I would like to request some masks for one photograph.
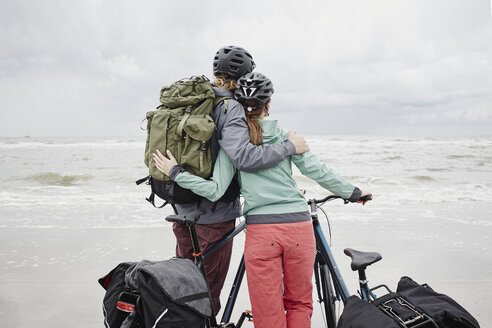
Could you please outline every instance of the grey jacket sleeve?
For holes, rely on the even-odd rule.
[[[229,103],[227,112],[222,116],[218,127],[221,131],[218,141],[221,147],[229,157],[236,168],[242,171],[251,172],[273,167],[287,157],[295,153],[295,146],[291,141],[287,140],[279,144],[265,144],[260,146],[256,146],[250,143],[249,131],[243,107],[237,102],[232,99]]]

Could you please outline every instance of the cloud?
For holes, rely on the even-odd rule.
[[[191,10],[188,2],[147,1],[143,3],[127,1],[10,1],[0,3],[0,43],[0,130],[2,135],[131,135],[139,133],[138,125],[143,114],[157,105],[159,89],[165,84],[195,74],[211,76],[212,58],[218,48],[230,44],[240,45],[251,51],[257,64],[257,69],[271,78],[275,87],[271,114],[285,125],[295,125],[299,132],[312,134],[341,133],[400,133],[411,134],[456,133],[481,133],[492,126],[492,26],[489,1],[444,0],[424,1],[385,0],[371,1],[315,1],[304,3],[293,1],[273,2],[251,1],[244,3],[217,1],[210,3],[194,3]],[[21,128],[11,126],[20,111],[28,115]],[[301,112],[317,120],[302,121],[296,116]],[[337,126],[326,128],[332,122]]]

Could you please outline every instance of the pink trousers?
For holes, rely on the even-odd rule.
[[[253,224],[247,226],[245,249],[245,259],[248,287],[253,314],[254,328],[310,328],[313,307],[312,294],[312,279],[315,256],[315,239],[311,221],[295,223],[273,224]]]

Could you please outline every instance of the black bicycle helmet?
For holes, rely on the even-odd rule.
[[[244,74],[252,72],[255,67],[256,66],[252,57],[249,52],[242,48],[234,46],[228,46],[222,48],[218,50],[214,58],[213,65],[213,72],[215,76],[222,74],[226,74],[230,76],[236,80]]]
[[[236,83],[236,89],[234,95],[238,102],[247,108],[248,112],[265,105],[274,93],[273,85],[270,79],[261,73],[253,72],[245,75],[238,79]]]

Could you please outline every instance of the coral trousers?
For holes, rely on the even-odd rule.
[[[315,256],[315,239],[311,221],[304,222],[276,224],[252,224],[247,226],[245,249],[245,259],[248,287],[253,314],[253,320],[255,328],[311,328],[311,317],[313,309],[312,292],[312,279]]]

